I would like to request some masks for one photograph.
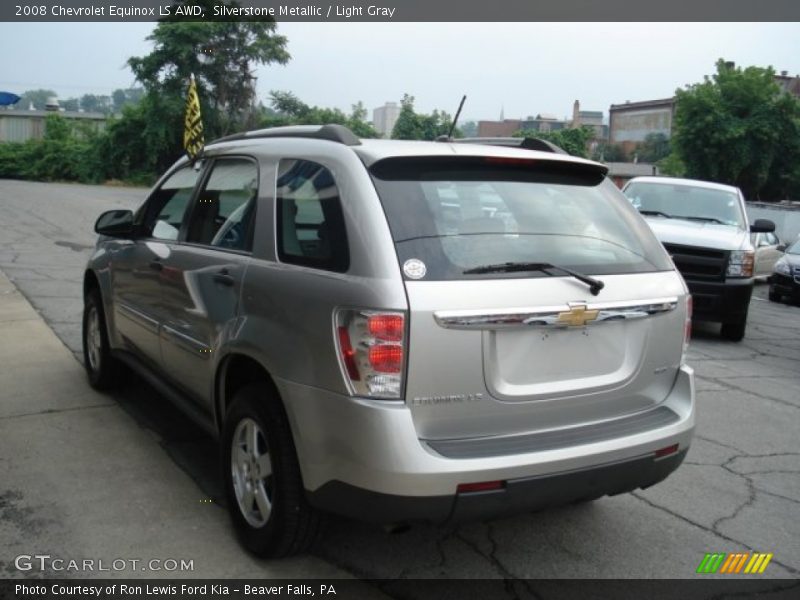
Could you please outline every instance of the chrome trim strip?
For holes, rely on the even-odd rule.
[[[646,318],[658,314],[673,311],[678,305],[678,297],[619,302],[589,303],[585,305],[581,303],[571,303],[560,306],[515,309],[459,310],[436,311],[433,316],[439,326],[450,329],[474,329],[489,330],[522,327],[549,328],[564,328],[572,326],[559,320],[559,315],[568,312],[578,305],[585,306],[585,311],[598,311],[596,317],[579,326],[592,325],[612,321]]]

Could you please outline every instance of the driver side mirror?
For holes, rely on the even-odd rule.
[[[775,231],[775,225],[773,221],[766,219],[756,219],[754,223],[750,227],[750,233],[771,233]]]
[[[786,248],[787,250],[788,244],[786,243],[782,243],[778,245],[776,249],[781,252],[785,252]]]
[[[133,212],[129,210],[118,209],[104,212],[98,218],[94,227],[95,232],[101,235],[118,238],[128,238],[133,236],[135,231]]]

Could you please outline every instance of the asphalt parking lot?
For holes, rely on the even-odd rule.
[[[114,555],[169,555],[195,559],[195,577],[274,577],[307,575],[395,579],[437,577],[572,578],[692,578],[705,552],[774,552],[769,576],[797,578],[800,567],[800,307],[767,302],[765,285],[755,289],[745,341],[733,344],[719,338],[716,326],[696,326],[688,360],[697,372],[698,425],[696,438],[684,465],[664,483],[645,491],[503,520],[439,527],[419,525],[400,535],[342,520],[333,520],[310,556],[274,563],[254,560],[236,546],[224,512],[214,444],[137,379],[114,396],[99,396],[87,388],[79,362],[82,271],[95,238],[91,228],[97,214],[111,207],[134,207],[142,201],[146,190],[0,180],[0,268],[48,326],[36,333],[46,339],[51,329],[64,346],[45,340],[42,352],[52,353],[67,385],[55,388],[41,381],[36,370],[51,370],[54,363],[41,364],[25,345],[11,347],[13,336],[4,336],[0,351],[15,369],[5,368],[0,385],[0,574],[17,575],[12,558],[27,549]],[[54,435],[53,450],[75,461],[67,475],[52,470],[44,435]],[[130,493],[114,495],[95,493],[107,478]],[[90,447],[72,452],[93,436],[99,439]],[[22,307],[27,322],[42,321]],[[0,287],[0,294],[16,294],[13,286]],[[1,323],[10,332],[14,318]]]

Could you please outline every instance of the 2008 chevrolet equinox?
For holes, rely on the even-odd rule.
[[[689,447],[695,423],[693,371],[684,362],[690,327],[691,300],[682,278],[642,218],[606,177],[605,166],[555,152],[496,140],[419,142],[359,139],[342,126],[276,128],[244,133],[209,144],[200,161],[180,160],[164,175],[138,211],[114,210],[102,214],[94,227],[101,237],[85,271],[84,354],[90,383],[101,390],[117,383],[122,364],[134,369],[221,439],[225,479],[234,526],[246,548],[263,556],[283,556],[304,550],[314,538],[322,511],[380,523],[488,517],[620,493],[658,483],[679,466]]]

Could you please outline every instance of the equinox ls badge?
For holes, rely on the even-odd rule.
[[[599,310],[587,310],[587,304],[582,302],[569,302],[570,311],[558,313],[558,323],[570,326],[584,326],[589,322],[595,320],[599,314]]]

